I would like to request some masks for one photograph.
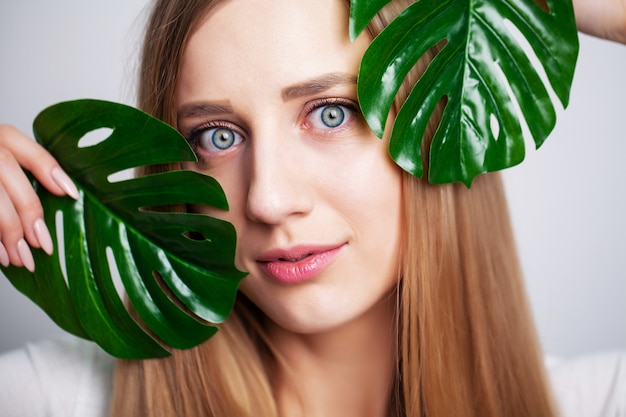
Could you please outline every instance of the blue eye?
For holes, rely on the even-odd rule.
[[[341,125],[345,119],[345,113],[341,106],[328,106],[321,109],[320,117],[323,124],[330,128],[334,128]]]
[[[229,129],[220,128],[212,130],[211,138],[211,142],[216,148],[221,149],[227,149],[234,144],[235,140],[235,133]]]
[[[353,111],[345,105],[341,104],[327,104],[319,107],[313,110],[308,117],[309,122],[312,127],[319,129],[334,129],[340,127],[350,120],[353,115]]]
[[[237,144],[241,143],[242,139],[241,135],[240,135],[231,129],[223,127],[216,127],[207,129],[200,133],[198,139],[198,146],[209,152],[217,152],[226,150]]]

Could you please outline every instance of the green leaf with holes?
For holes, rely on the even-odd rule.
[[[44,207],[46,223],[56,241],[54,256],[48,256],[40,250],[34,250],[36,269],[34,275],[23,268],[8,267],[2,270],[14,286],[33,300],[61,327],[71,333],[94,341],[113,356],[130,359],[168,356],[172,348],[187,349],[202,343],[216,332],[214,324],[224,321],[232,309],[239,282],[245,275],[234,267],[236,236],[232,224],[205,215],[186,213],[158,212],[153,208],[177,204],[197,204],[227,210],[228,206],[222,189],[214,179],[192,171],[176,171],[117,181],[111,175],[139,166],[195,160],[195,156],[183,137],[169,126],[136,109],[119,104],[93,100],[81,100],[57,104],[44,110],[34,121],[35,138],[51,152],[76,183],[80,193],[78,201],[53,196],[39,186],[37,191]],[[82,139],[89,133],[106,132],[104,140],[84,146]],[[126,307],[115,285],[117,275],[133,308]]]
[[[437,103],[445,100],[445,109],[430,147],[428,180],[433,183],[461,182],[469,186],[476,175],[516,165],[524,159],[525,150],[523,130],[526,124],[537,148],[542,144],[556,123],[556,113],[549,92],[549,84],[563,106],[567,107],[578,51],[578,39],[571,0],[549,0],[541,7],[532,0],[418,0],[403,11],[371,44],[362,60],[358,82],[358,94],[363,113],[374,132],[381,138],[396,93],[411,68],[434,45],[445,44],[421,76],[395,118],[389,145],[391,157],[405,170],[418,177],[424,175],[421,146],[428,121]],[[351,0],[350,32],[353,39],[361,32],[372,18],[390,0]],[[533,65],[532,55],[536,56],[540,65]]]

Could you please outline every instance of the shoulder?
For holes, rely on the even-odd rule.
[[[67,337],[56,340],[50,340],[28,345],[20,349],[0,355],[0,407],[3,411],[3,416],[10,417],[61,416],[102,417],[107,415],[112,379],[114,360],[93,343],[72,337]]]
[[[626,352],[607,352],[567,359],[560,359],[548,358],[547,363],[548,371],[555,396],[564,417],[626,417]]]

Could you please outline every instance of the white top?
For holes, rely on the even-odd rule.
[[[547,366],[554,393],[563,417],[626,417],[626,352],[608,352],[564,360],[548,358]]]
[[[35,344],[29,344],[23,348],[0,356],[0,416],[5,417],[108,417],[108,403],[111,395],[112,377],[115,359],[108,355],[93,343],[69,336],[58,340],[49,340]]]
[[[110,397],[114,360],[94,344],[80,339],[67,337],[62,339],[30,344],[23,348],[0,356],[0,417],[108,417],[108,404]],[[547,364],[556,397],[564,417],[626,417],[626,351],[593,355],[567,360],[548,359]]]

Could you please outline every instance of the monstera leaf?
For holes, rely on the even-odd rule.
[[[366,119],[376,134],[381,137],[396,92],[408,72],[425,52],[435,45],[444,44],[417,83],[397,115],[390,138],[390,154],[401,167],[416,176],[423,175],[421,144],[427,123],[437,103],[445,97],[446,107],[430,148],[429,181],[433,183],[464,182],[468,187],[476,175],[513,166],[523,160],[525,151],[523,127],[526,123],[537,148],[541,145],[556,123],[556,114],[548,89],[539,74],[544,73],[563,106],[567,106],[578,50],[578,40],[571,0],[549,0],[541,6],[530,0],[418,0],[397,17],[371,44],[362,60],[358,83],[359,101]],[[390,0],[352,0],[350,29],[353,39],[361,32],[372,18]],[[524,45],[529,45],[541,64],[540,69],[534,66]]]
[[[53,236],[57,236],[54,256],[47,256],[40,250],[34,250],[36,269],[34,275],[22,268],[9,267],[3,271],[13,285],[42,307],[59,326],[71,333],[94,341],[112,355],[122,358],[141,358],[167,356],[170,348],[186,349],[201,343],[215,333],[216,327],[209,324],[222,322],[231,310],[242,273],[234,267],[235,233],[231,224],[204,215],[184,213],[158,212],[152,208],[176,204],[200,204],[227,210],[227,203],[220,186],[212,178],[190,171],[177,171],[114,182],[111,175],[131,168],[153,164],[195,160],[195,155],[186,142],[174,129],[138,110],[119,104],[90,100],[81,100],[57,104],[43,111],[35,120],[34,129],[37,140],[53,154],[75,182],[80,192],[78,201],[53,196],[40,187],[37,191],[44,207],[45,221]],[[120,277],[136,315],[128,312],[115,285],[115,275]],[[104,131],[111,134],[99,143],[83,145],[86,133]]]

